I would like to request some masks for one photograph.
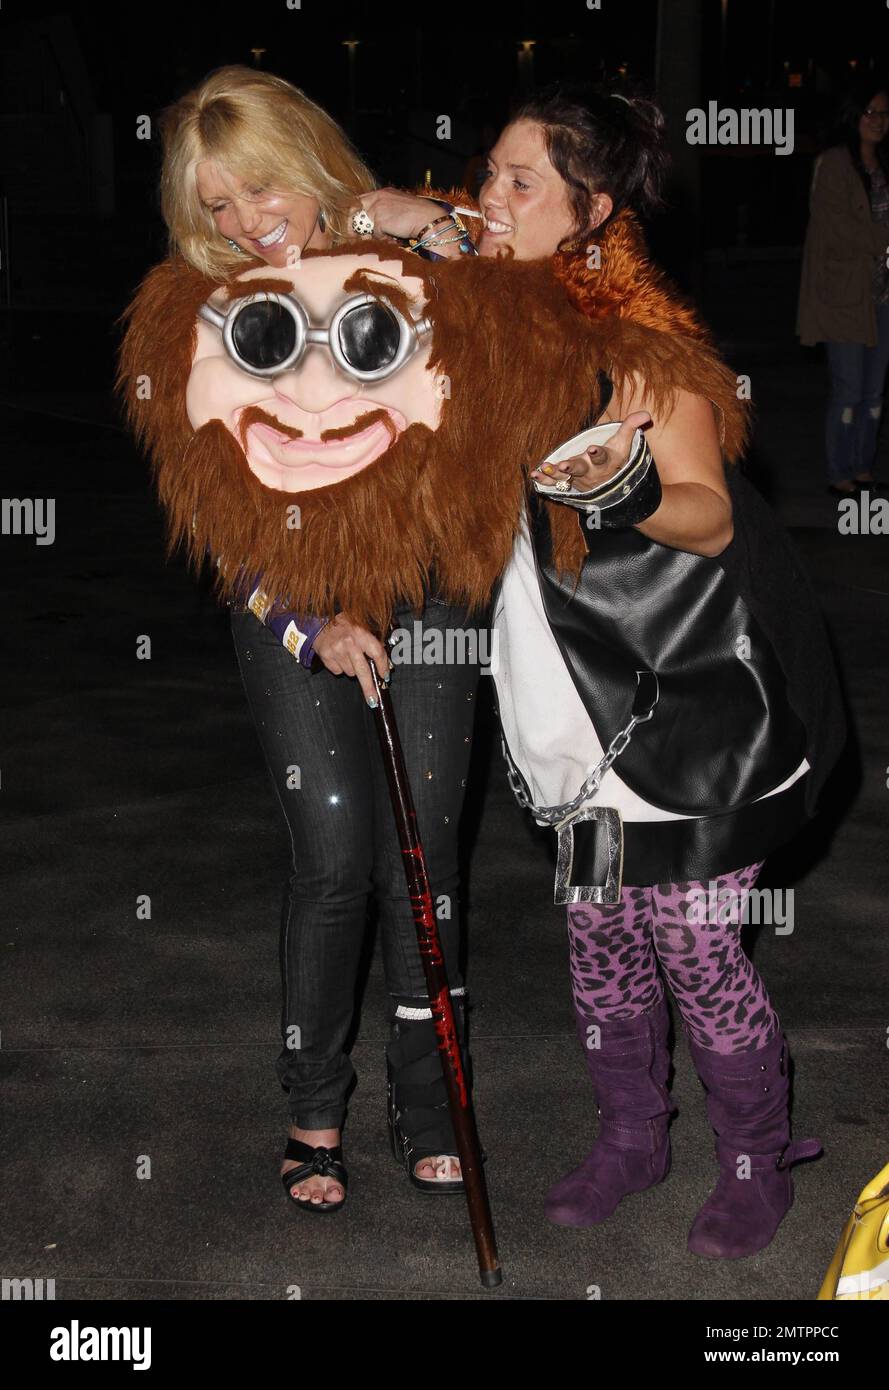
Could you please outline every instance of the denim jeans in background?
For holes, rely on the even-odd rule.
[[[356,987],[369,895],[376,897],[390,1012],[394,1013],[393,995],[428,1004],[426,985],[373,715],[355,678],[305,669],[252,613],[232,611],[231,622],[237,657],[250,709],[292,841],[292,862],[283,905],[280,952],[283,989],[282,1042],[276,1073],[289,1094],[291,1122],[307,1129],[341,1128],[345,1113],[345,1096],[355,1072],[344,1048],[354,1015]],[[451,989],[462,986],[458,965],[459,931],[458,831],[471,748],[480,664],[460,664],[460,655],[450,664],[403,663],[393,666],[390,688],[427,862],[434,904],[442,895],[450,899],[448,916],[436,915]],[[420,620],[424,628],[486,631],[463,611],[430,601]],[[399,612],[395,624],[413,633],[414,614]]]
[[[852,480],[858,474],[871,473],[875,455],[883,402],[884,385],[889,357],[889,304],[877,304],[876,311],[878,341],[875,347],[850,342],[826,342],[830,381],[826,426],[826,445],[829,481],[834,484]]]

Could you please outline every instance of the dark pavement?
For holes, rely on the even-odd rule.
[[[786,521],[813,577],[837,644],[857,733],[819,825],[770,864],[765,883],[795,890],[793,934],[751,928],[749,946],[785,1025],[795,1060],[794,1133],[822,1139],[826,1157],[795,1169],[797,1202],[768,1251],[739,1263],[706,1262],[685,1253],[686,1232],[716,1173],[701,1091],[683,1044],[677,1045],[673,1172],[661,1187],[626,1200],[606,1225],[586,1232],[558,1229],[542,1217],[542,1191],[584,1155],[594,1135],[594,1110],[572,1018],[562,909],[554,907],[548,845],[511,800],[485,699],[465,825],[470,866],[469,961],[477,1109],[505,1279],[499,1295],[480,1293],[464,1201],[434,1202],[414,1191],[388,1151],[384,1103],[384,986],[378,957],[371,963],[353,1058],[359,1075],[344,1139],[351,1180],[346,1211],[321,1223],[287,1209],[277,1174],[287,1106],[274,1074],[279,1008],[277,929],[289,844],[245,707],[225,616],[178,562],[165,566],[161,519],[147,489],[147,472],[101,391],[54,391],[49,368],[41,392],[4,389],[2,495],[56,497],[56,543],[3,535],[2,733],[0,740],[2,1027],[4,1216],[0,1254],[3,1275],[56,1278],[56,1298],[198,1299],[325,1299],[494,1298],[654,1300],[814,1298],[857,1192],[889,1159],[887,743],[887,537],[838,535],[835,502],[825,494],[820,436],[827,377],[818,353],[801,351],[791,335],[796,268],[786,262],[711,267],[707,306],[735,369],[750,376],[758,423],[751,469]],[[139,895],[151,896],[151,920],[136,917]],[[137,641],[150,636],[151,660],[137,660]]]

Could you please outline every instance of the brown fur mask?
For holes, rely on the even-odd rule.
[[[193,430],[186,412],[186,392],[196,345],[196,314],[215,286],[179,259],[162,263],[148,274],[128,308],[118,381],[131,425],[151,454],[159,495],[168,516],[170,549],[183,542],[197,568],[211,555],[225,560],[216,577],[222,597],[243,598],[245,581],[263,573],[263,589],[296,611],[327,615],[342,609],[356,620],[382,631],[399,601],[422,605],[424,582],[433,569],[438,589],[450,601],[476,607],[485,603],[512,550],[529,473],[555,446],[577,431],[588,411],[607,333],[572,309],[548,262],[507,263],[491,259],[430,262],[386,244],[360,242],[324,255],[363,255],[371,274],[382,260],[401,262],[405,275],[421,280],[433,333],[429,369],[448,380],[437,429],[413,423],[367,468],[335,484],[296,493],[269,488],[251,472],[240,442],[219,419]],[[295,501],[301,510],[299,529],[287,529],[287,508]],[[269,267],[263,287],[282,274]]]

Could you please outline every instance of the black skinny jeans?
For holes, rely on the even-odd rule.
[[[429,1003],[373,715],[355,678],[305,669],[252,613],[231,611],[235,647],[249,706],[292,840],[292,864],[284,898],[280,955],[283,987],[282,1046],[276,1070],[289,1095],[291,1123],[307,1129],[341,1128],[345,1114],[345,1096],[355,1073],[344,1048],[352,1020],[369,893],[377,899],[385,975],[389,995]],[[390,689],[418,817],[450,988],[462,985],[458,967],[459,925],[458,829],[470,756],[479,664],[460,664],[459,657],[451,664],[395,664]],[[424,629],[479,629],[463,611],[430,601],[420,620]],[[394,624],[413,632],[414,614],[399,611]]]

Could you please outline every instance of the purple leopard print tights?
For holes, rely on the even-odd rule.
[[[567,908],[572,987],[579,1023],[633,1018],[656,1003],[663,993],[659,964],[692,1037],[701,1046],[727,1055],[764,1046],[778,1031],[779,1023],[759,975],[740,945],[740,925],[743,915],[743,890],[752,888],[763,865],[755,864],[703,883],[695,881],[646,887],[624,887],[620,903],[612,906],[578,903]]]

